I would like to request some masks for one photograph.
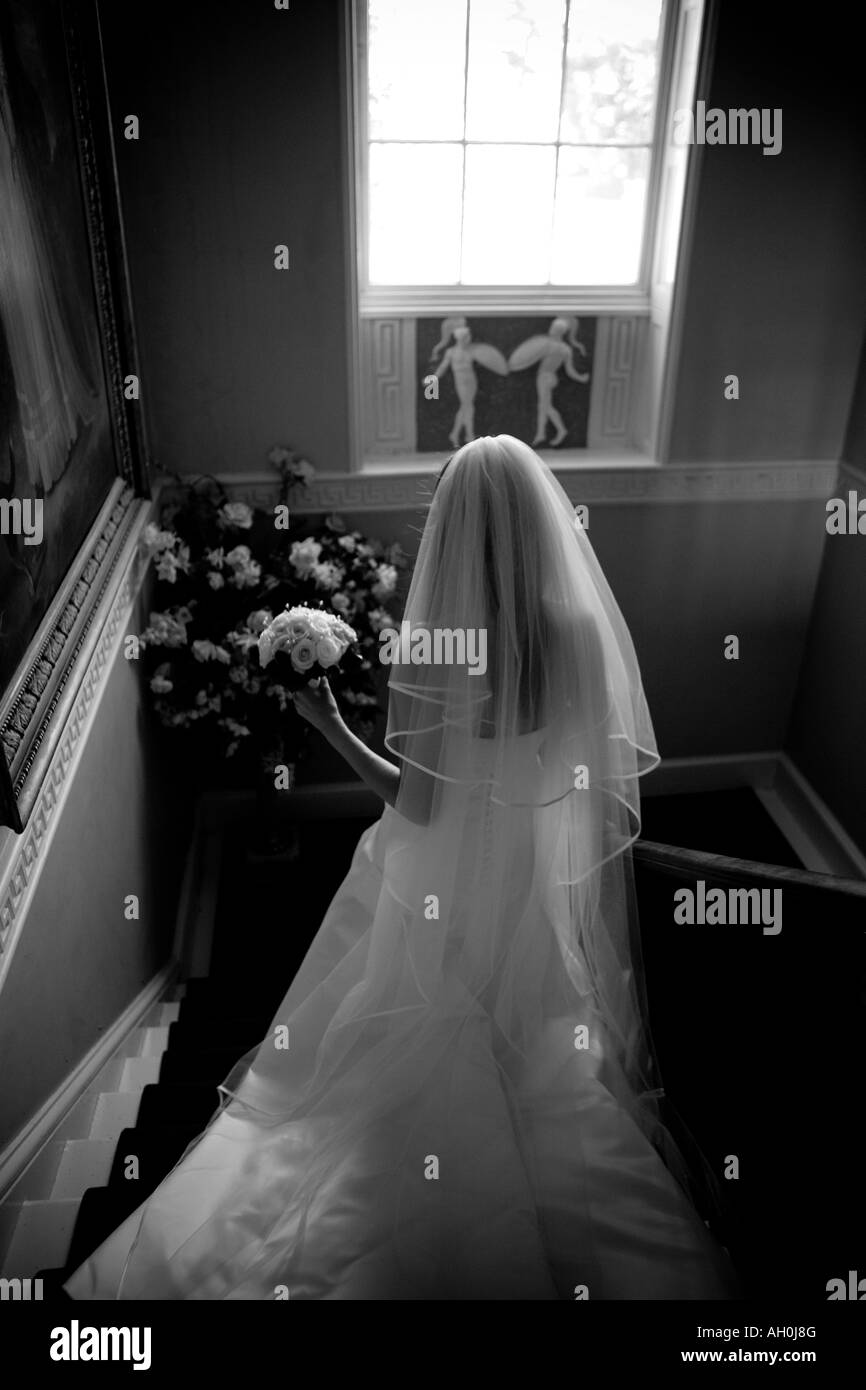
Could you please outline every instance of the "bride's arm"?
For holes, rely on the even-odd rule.
[[[400,780],[400,772],[398,768],[371,750],[348,728],[343,720],[327,680],[322,679],[293,694],[293,702],[298,713],[321,732],[374,793],[391,806],[395,806]]]

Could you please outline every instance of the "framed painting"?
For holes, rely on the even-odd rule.
[[[0,822],[22,831],[74,698],[77,672],[98,626],[98,614],[142,497],[148,493],[146,438],[140,413],[137,358],[97,0],[4,0],[0,10],[0,744]]]

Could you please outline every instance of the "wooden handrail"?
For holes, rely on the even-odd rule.
[[[751,880],[771,880],[774,884],[815,889],[866,898],[866,881],[838,877],[834,875],[769,864],[702,851],[693,850],[639,839],[632,847],[633,859],[638,863],[666,874],[676,875],[694,874],[701,877],[734,881],[740,886]]]

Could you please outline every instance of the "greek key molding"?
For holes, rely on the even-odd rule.
[[[415,393],[415,320],[395,317],[363,320],[361,326],[363,377],[362,407],[364,450],[366,454],[385,453],[412,453],[416,448]]]
[[[0,852],[0,990],[8,969],[39,869],[43,863],[91,719],[93,707],[115,651],[120,644],[146,570],[139,552],[139,540],[152,504],[139,500],[134,507],[133,523],[126,531],[117,581],[93,617],[98,632],[81,679],[76,688],[22,835],[14,838],[7,832],[7,843]]]
[[[545,455],[572,501],[600,504],[727,502],[827,499],[837,485],[839,466],[836,460],[694,465],[630,463],[617,456],[605,467],[601,459],[557,466],[550,454]],[[444,456],[411,461],[410,467],[389,466],[356,474],[317,475],[304,493],[298,491],[290,509],[298,515],[337,512],[413,511],[427,506]],[[228,473],[217,475],[230,498],[270,510],[278,501],[278,481],[268,473],[244,474]]]

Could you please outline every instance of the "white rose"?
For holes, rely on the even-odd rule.
[[[377,567],[376,574],[377,578],[372,590],[375,595],[380,598],[386,598],[394,592],[398,578],[398,572],[394,566],[380,563]]]
[[[269,610],[264,609],[257,610],[249,615],[247,619],[247,626],[250,631],[258,635],[272,620],[272,615]]]
[[[207,576],[208,583],[213,590],[217,590],[225,586],[225,582],[224,577],[216,571],[210,571]]]
[[[336,665],[340,659],[342,652],[340,644],[332,637],[323,637],[316,643],[316,653],[319,664],[325,668]]]
[[[309,638],[303,638],[294,645],[291,654],[291,661],[293,666],[297,671],[302,672],[309,670],[315,664],[317,657],[317,647]]]
[[[173,683],[164,677],[156,675],[150,680],[150,688],[152,692],[159,695],[170,693],[173,689]]]
[[[224,526],[234,529],[249,529],[253,524],[253,513],[251,508],[243,502],[227,502],[221,508],[219,514],[220,521]]]
[[[306,539],[292,544],[289,557],[290,562],[299,575],[307,574],[318,561],[322,547],[310,537]]]

